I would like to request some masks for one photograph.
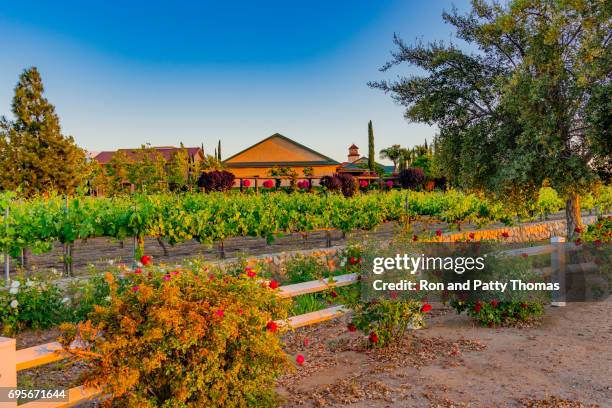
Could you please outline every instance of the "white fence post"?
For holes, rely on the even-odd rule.
[[[559,307],[566,306],[566,273],[565,246],[563,245],[566,241],[565,237],[552,237],[550,243],[554,245],[555,249],[551,254],[552,280],[553,283],[559,283],[559,290],[553,292],[551,305]]]
[[[8,393],[8,388],[16,388],[17,384],[16,359],[16,339],[10,338],[0,337],[0,385],[3,389],[2,393],[5,399]],[[0,401],[0,408],[17,408],[17,400],[11,402],[4,400],[6,401]]]

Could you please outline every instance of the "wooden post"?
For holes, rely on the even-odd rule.
[[[243,179],[241,178],[240,177],[239,182],[240,192],[243,192]]]
[[[565,237],[551,237],[551,243],[556,248],[551,254],[551,262],[552,272],[551,279],[553,283],[559,283],[559,291],[553,291],[551,306],[561,307],[566,306],[566,292],[565,275],[566,271],[565,252],[565,246],[563,245],[566,241]]]
[[[3,394],[8,394],[8,388],[17,388],[16,353],[16,340],[12,338],[0,337],[0,361],[2,362],[0,365],[0,388],[3,388]],[[14,401],[8,402],[9,401],[0,402],[0,407],[5,408],[17,408],[17,400]]]
[[[254,184],[255,192],[258,193],[259,191],[258,184],[258,180],[257,176],[254,180]]]
[[[309,184],[307,190],[307,191],[311,191],[312,189],[312,180],[313,180],[312,178],[308,178],[308,182]]]
[[[7,287],[9,286],[10,278],[10,254],[8,250],[8,248],[7,247],[4,253],[4,264],[5,278],[5,282]],[[8,229],[8,225],[9,209],[8,204],[5,210],[5,225],[6,229]]]
[[[224,247],[224,242],[225,241],[221,240],[219,246],[220,255],[220,259],[225,259],[226,257]]]

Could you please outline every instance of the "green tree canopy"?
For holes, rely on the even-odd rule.
[[[32,67],[23,72],[16,87],[12,105],[14,120],[9,120],[4,117],[0,120],[0,183],[3,189],[8,190],[20,189],[22,194],[29,196],[50,191],[71,194],[81,183],[86,174],[85,167],[85,152],[77,146],[72,137],[62,135],[59,120],[54,107],[43,95],[44,89],[40,74],[36,68]]]
[[[471,13],[461,16],[455,10],[442,16],[445,21],[455,27],[458,39],[466,44],[466,51],[455,44],[437,42],[408,45],[395,35],[393,60],[382,67],[383,72],[404,63],[420,68],[424,75],[415,75],[394,81],[372,82],[370,86],[389,92],[395,100],[406,107],[405,117],[412,121],[437,125],[436,154],[451,182],[455,185],[523,197],[534,195],[546,179],[567,198],[568,236],[573,236],[575,228],[581,228],[578,193],[590,188],[600,180],[609,181],[611,165],[610,112],[610,17],[611,9],[605,0],[514,0],[505,5],[479,0],[473,0]]]

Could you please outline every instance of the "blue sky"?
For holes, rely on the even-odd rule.
[[[109,150],[121,147],[133,147],[148,142],[154,145],[204,145],[209,154],[221,138],[224,158],[277,131],[340,161],[346,157],[348,145],[355,143],[367,152],[367,120],[373,120],[377,150],[395,143],[410,146],[434,137],[435,129],[421,124],[409,124],[403,117],[403,109],[381,92],[367,87],[367,81],[409,74],[405,67],[384,74],[377,70],[389,58],[394,31],[407,41],[452,39],[451,28],[440,20],[442,11],[450,9],[453,3],[461,10],[467,9],[466,0],[396,1],[387,0],[353,1],[167,1],[152,0],[147,2],[79,1],[14,1],[0,6],[0,113],[10,117],[10,105],[14,88],[22,69],[36,65],[42,73],[48,99],[55,105],[65,134],[71,134],[80,146],[90,150]]]

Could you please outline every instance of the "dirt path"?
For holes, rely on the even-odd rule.
[[[306,363],[281,381],[279,390],[287,400],[285,406],[330,407],[509,407],[523,406],[548,407],[612,406],[612,301],[603,303],[571,304],[564,308],[549,308],[541,324],[531,328],[505,328],[491,329],[475,326],[470,319],[448,310],[434,310],[439,315],[430,319],[428,328],[416,332],[414,342],[407,341],[395,350],[369,352],[359,351],[362,336],[347,332],[343,319],[299,331],[289,336],[288,351],[306,355]],[[303,338],[309,338],[309,346],[303,346]]]

